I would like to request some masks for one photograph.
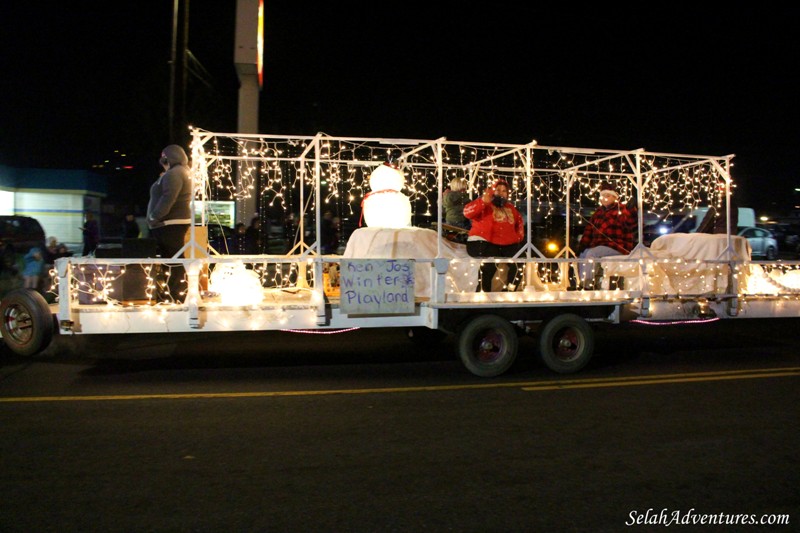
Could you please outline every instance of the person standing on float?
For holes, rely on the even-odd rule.
[[[150,188],[150,198],[147,210],[147,223],[151,235],[156,241],[157,251],[162,258],[167,259],[174,257],[185,245],[185,236],[191,223],[191,211],[192,185],[189,170],[189,160],[183,148],[178,145],[168,145],[162,152],[159,162],[165,170]],[[181,285],[184,281],[184,269],[182,263],[171,267],[168,283],[169,295],[174,301],[182,302],[184,297]]]

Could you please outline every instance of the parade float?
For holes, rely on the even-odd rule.
[[[800,309],[800,271],[794,262],[752,261],[748,241],[735,235],[668,234],[645,246],[642,236],[646,213],[676,212],[712,205],[729,212],[733,184],[731,169],[733,156],[711,156],[545,146],[536,143],[514,144],[429,140],[216,133],[192,129],[191,168],[198,217],[177,257],[59,258],[53,272],[53,305],[32,290],[9,292],[0,305],[2,337],[7,346],[19,355],[34,355],[46,348],[55,335],[288,330],[330,332],[366,327],[401,327],[424,339],[436,334],[456,334],[458,355],[468,370],[479,376],[498,376],[516,360],[519,334],[537,335],[540,355],[549,369],[564,373],[579,371],[593,355],[593,324],[633,321],[648,324],[797,316]],[[511,199],[527,221],[525,244],[515,258],[479,259],[468,256],[464,245],[443,236],[442,195],[452,178],[465,178],[471,199],[478,197],[486,186],[501,178],[510,184]],[[272,209],[297,214],[298,227],[285,253],[229,256],[208,243],[207,236],[215,222],[205,207],[214,200],[241,201],[254,196],[260,212]],[[576,290],[573,273],[581,262],[572,246],[586,213],[595,207],[601,182],[613,182],[622,202],[635,209],[638,219],[637,247],[628,255],[607,257],[597,261],[601,276],[594,290]],[[476,292],[481,260],[521,265],[522,282],[499,292]],[[322,213],[330,211],[359,222],[340,255],[321,254]],[[540,249],[533,221],[555,213],[565,218],[561,248],[551,254]],[[185,269],[183,302],[160,298],[159,287],[178,263]]]

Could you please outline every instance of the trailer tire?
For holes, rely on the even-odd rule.
[[[469,320],[460,331],[458,337],[458,350],[461,361],[470,372],[479,377],[496,377],[507,371],[515,361],[518,351],[518,335],[513,325],[505,319],[496,315],[479,315]]]
[[[554,317],[543,326],[539,334],[539,341],[540,355],[545,365],[553,371],[564,374],[577,372],[587,365],[593,354],[594,348],[594,332],[589,324],[581,317],[575,314],[562,314]]]
[[[12,290],[3,297],[0,303],[0,332],[6,345],[15,353],[21,356],[34,356],[49,346],[53,338],[54,332],[54,318],[49,306],[43,296],[34,290],[24,288]]]

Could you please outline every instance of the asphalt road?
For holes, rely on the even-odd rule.
[[[336,335],[302,335],[293,333],[96,336],[60,340],[37,360],[25,362],[4,349],[0,358],[0,492],[0,531],[288,531],[661,531],[669,519],[678,531],[797,531],[800,520],[800,465],[797,460],[800,412],[800,330],[794,320],[759,321],[739,319],[700,325],[664,327],[629,325],[601,328],[594,359],[580,375],[555,376],[536,360],[534,339],[522,339],[523,354],[509,373],[497,379],[474,378],[455,360],[452,341],[417,348],[399,329],[362,330]],[[779,525],[681,526],[679,522],[764,520],[790,521]]]

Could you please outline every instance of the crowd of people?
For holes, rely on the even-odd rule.
[[[236,224],[232,235],[226,244],[228,254],[237,255],[255,255],[267,253],[269,223],[262,229],[261,217],[257,216],[252,218],[250,225],[248,226],[241,222]]]

